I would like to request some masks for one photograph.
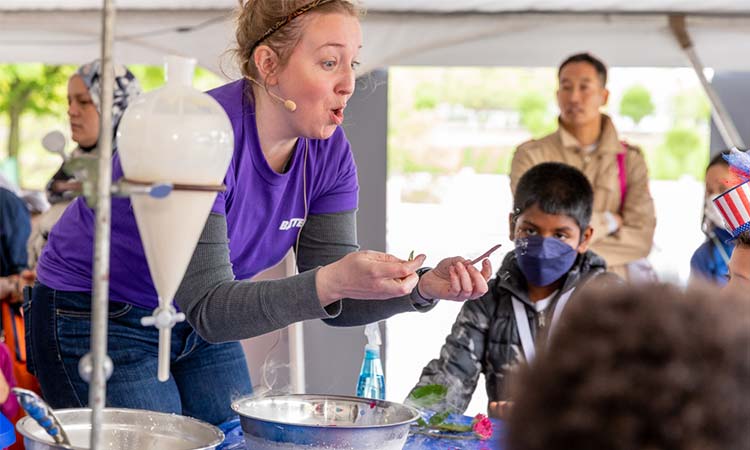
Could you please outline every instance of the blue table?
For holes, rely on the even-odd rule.
[[[492,419],[494,432],[492,438],[486,441],[476,440],[461,440],[437,438],[421,435],[410,435],[404,447],[404,450],[502,450],[502,442],[505,432],[504,423],[500,421]],[[244,442],[240,425],[239,418],[223,423],[220,427],[226,436],[224,443],[219,446],[217,450],[247,450]],[[466,424],[471,423],[473,417],[465,416],[451,416],[449,421]]]

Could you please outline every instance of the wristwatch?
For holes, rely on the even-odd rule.
[[[418,283],[410,295],[411,300],[414,305],[420,308],[424,308],[433,306],[437,301],[437,299],[432,299],[424,297],[419,291]],[[420,279],[426,273],[433,269],[430,267],[423,267],[416,270],[416,272]]]

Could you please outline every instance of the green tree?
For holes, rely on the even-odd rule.
[[[141,65],[129,65],[128,68],[133,74],[135,76],[144,92],[147,92],[157,88],[164,84],[164,71],[161,66]]]
[[[676,180],[684,175],[692,175],[696,180],[703,177],[708,154],[707,144],[702,138],[699,132],[692,128],[677,127],[670,130],[665,134],[663,143],[655,151],[649,154],[650,165],[653,178],[658,179]]]
[[[164,70],[162,66],[140,65],[129,65],[128,68],[135,76],[138,80],[144,92],[147,92],[159,88],[164,84],[165,80]],[[196,67],[193,80],[193,87],[199,90],[208,90],[219,86],[223,83],[222,79],[215,74],[201,67]]]
[[[553,131],[556,127],[554,115],[549,111],[549,105],[546,97],[538,92],[527,92],[521,96],[518,102],[518,109],[520,116],[520,122],[535,138],[540,137]]]
[[[440,99],[439,90],[433,83],[421,83],[416,86],[414,98],[414,109],[418,111],[425,110],[431,110],[436,107]]]
[[[650,92],[643,85],[634,85],[627,89],[624,93],[620,103],[620,114],[624,116],[632,119],[636,126],[645,117],[653,113],[655,108],[651,98]]]
[[[70,71],[63,66],[49,66],[41,64],[14,64],[10,65],[0,65],[0,115],[7,116],[9,134],[5,148],[7,157],[17,159],[20,151],[21,137],[21,119],[24,114],[31,113],[37,116],[56,115],[63,114],[66,103],[65,84]]]
[[[689,90],[685,90],[674,96],[672,105],[674,110],[675,122],[686,127],[692,127],[707,123],[710,117],[711,111],[711,107],[707,98],[700,88],[697,88]]]

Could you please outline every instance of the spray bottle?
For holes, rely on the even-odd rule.
[[[367,337],[368,342],[365,346],[365,352],[361,370],[357,386],[357,397],[385,400],[385,381],[380,356],[380,352],[381,338],[378,323],[367,324],[364,332]]]

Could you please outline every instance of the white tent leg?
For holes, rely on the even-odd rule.
[[[745,149],[744,143],[733,122],[731,117],[713,88],[704,75],[704,67],[699,59],[689,35],[686,26],[685,16],[681,14],[679,15],[669,15],[669,21],[670,27],[675,37],[691,63],[712,106],[712,116],[716,124],[718,130],[727,148]]]

